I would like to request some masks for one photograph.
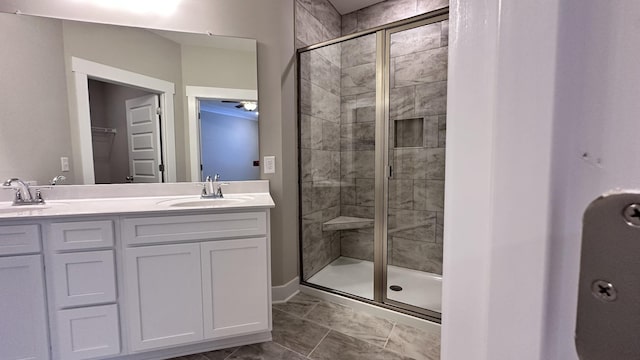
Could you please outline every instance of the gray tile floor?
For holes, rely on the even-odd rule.
[[[358,311],[346,306],[333,303],[300,293],[286,303],[273,305],[273,341],[264,343],[243,346],[176,358],[171,360],[225,360],[229,359],[248,360],[301,360],[305,359],[324,360],[369,360],[394,359],[438,360],[440,351],[440,334],[429,332],[393,322]]]

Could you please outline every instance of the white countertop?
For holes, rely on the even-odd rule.
[[[48,196],[43,192],[46,204],[13,206],[11,201],[0,201],[0,220],[23,220],[35,218],[88,215],[127,215],[149,213],[156,215],[184,212],[219,212],[271,208],[276,206],[268,192],[268,181],[266,186],[259,180],[257,186],[249,186],[244,182],[232,183],[222,199],[201,199],[198,194],[199,190],[193,182],[181,186],[188,191],[176,191],[176,184],[168,184],[166,195],[159,195],[164,191],[154,191],[152,196],[135,196],[135,192],[129,191],[123,197],[121,192],[113,191],[120,189],[122,185],[104,185],[95,190],[97,185],[89,185],[90,188],[79,186],[60,187],[57,194],[52,190]],[[64,196],[74,190],[76,196]],[[83,192],[84,196],[80,197],[76,194]],[[240,191],[258,191],[256,192],[238,192]]]

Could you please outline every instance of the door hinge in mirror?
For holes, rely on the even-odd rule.
[[[164,172],[165,170],[165,168],[163,164],[160,164],[159,166],[159,170],[160,172]]]
[[[158,107],[156,111],[157,116],[158,115],[162,115],[162,108]]]

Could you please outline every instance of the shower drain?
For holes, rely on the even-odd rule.
[[[401,291],[404,289],[401,286],[397,285],[391,285],[389,288],[394,291]]]

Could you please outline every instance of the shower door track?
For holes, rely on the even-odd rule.
[[[390,36],[393,33],[449,19],[449,6],[434,11],[323,42],[298,49],[296,54],[297,74],[297,106],[298,128],[298,200],[299,214],[302,214],[302,192],[301,171],[302,167],[300,154],[301,134],[300,130],[301,112],[301,103],[299,92],[301,85],[300,60],[301,54],[308,51],[336,44],[367,35],[376,34],[376,88],[375,153],[374,157],[375,165],[374,255],[374,285],[373,300],[305,281],[301,273],[301,284],[310,287],[420,318],[439,323],[441,322],[441,313],[390,299],[386,296],[388,259],[387,252],[387,245],[388,182],[390,175],[387,144],[389,124],[389,66],[390,58],[389,54]],[[302,243],[303,230],[302,223],[302,216],[299,216],[299,250],[300,268],[302,273],[303,250]]]

